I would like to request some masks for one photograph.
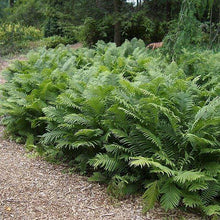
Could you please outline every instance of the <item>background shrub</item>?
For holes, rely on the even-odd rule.
[[[64,37],[58,36],[53,36],[51,37],[45,38],[43,41],[43,45],[45,45],[47,49],[50,48],[54,48],[58,46],[60,44],[66,45],[73,42],[72,41],[72,40],[69,39]]]
[[[43,35],[41,31],[40,30],[33,27],[27,27],[20,24],[13,24],[3,23],[0,28],[0,54],[3,55],[14,52],[19,51],[28,47],[30,41],[35,41],[41,39]]]
[[[25,26],[34,26],[38,28],[41,28],[43,25],[45,19],[44,8],[45,10],[44,1],[40,0],[17,0],[19,1],[15,1],[15,3],[13,7],[8,11],[10,13],[8,17],[7,16],[7,21],[9,21],[12,23],[19,23]]]

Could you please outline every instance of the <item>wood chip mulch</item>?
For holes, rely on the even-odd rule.
[[[201,218],[192,214],[188,214],[175,210],[167,213],[158,206],[143,216],[140,199],[136,197],[120,201],[113,200],[106,192],[106,187],[95,183],[91,183],[87,181],[87,177],[81,176],[77,174],[70,174],[63,171],[67,170],[66,165],[57,165],[51,164],[38,157],[34,157],[33,154],[27,153],[23,146],[9,140],[3,139],[4,128],[0,125],[0,220],[57,220],[61,219],[76,220],[97,220],[101,219],[122,220],[146,220],[179,219],[183,215],[185,219],[196,220]],[[0,70],[8,65],[8,62],[0,60]]]

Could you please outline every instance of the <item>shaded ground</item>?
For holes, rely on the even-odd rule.
[[[54,220],[63,219],[76,220],[80,219],[85,220],[104,219],[127,220],[139,220],[143,219],[147,220],[166,219],[180,219],[179,217],[184,215],[186,220],[201,219],[193,215],[181,213],[180,211],[175,211],[167,213],[158,207],[142,216],[142,208],[140,204],[140,200],[136,198],[132,198],[122,201],[114,201],[107,195],[105,187],[95,183],[88,182],[86,177],[79,176],[78,174],[70,174],[63,172],[67,168],[63,165],[52,165],[43,160],[25,152],[24,147],[8,140],[2,138],[4,128],[0,126],[0,220],[15,219],[23,220],[48,219]],[[12,60],[4,60],[0,58],[0,71],[7,66]],[[0,75],[0,83],[4,82]],[[25,59],[25,57],[19,57],[19,59]]]

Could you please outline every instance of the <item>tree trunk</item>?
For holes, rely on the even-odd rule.
[[[171,19],[171,4],[170,0],[166,0],[166,9],[167,21],[170,21]]]
[[[120,16],[121,2],[122,4],[121,0],[114,0],[114,10],[115,16],[117,20],[114,26],[114,41],[118,47],[119,46],[121,45],[121,23],[119,19],[120,19]]]
[[[14,0],[9,0],[9,7],[13,7],[14,5]]]

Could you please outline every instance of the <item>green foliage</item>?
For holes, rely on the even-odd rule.
[[[53,37],[44,38],[44,44],[48,50],[48,48],[54,48],[56,47],[60,44],[66,45],[70,43],[71,43],[73,42],[68,39],[64,37],[58,36],[51,36]]]
[[[190,0],[182,0],[181,8],[178,19],[172,21],[169,29],[169,33],[165,36],[164,41],[165,45],[164,52],[169,54],[172,59],[176,59],[181,52],[183,48],[189,48],[193,46],[209,48],[215,47],[219,49],[219,19],[216,20],[213,17],[213,12],[215,9],[220,10],[220,5],[217,1],[209,0],[198,0],[194,1]]]
[[[135,37],[139,39],[142,39],[144,42],[149,43],[157,39],[153,39],[153,36],[155,29],[156,28],[158,29],[156,31],[160,42],[163,38],[163,34],[159,38],[159,35],[161,35],[161,29],[160,32],[158,27],[159,25],[156,27],[155,24],[152,20],[145,16],[145,15],[144,11],[138,11],[137,13],[133,13],[132,16],[129,13],[129,17],[125,17],[125,18],[122,22],[122,36],[125,40],[126,39],[130,40]]]
[[[33,27],[29,27],[23,26],[20,24],[14,24],[2,23],[0,29],[0,55],[4,55],[9,53],[12,52],[18,51],[27,47],[28,47],[28,43],[31,41],[39,40],[43,36],[41,31],[40,30]]]
[[[99,181],[108,184],[108,192],[120,199],[136,192],[143,192],[146,187],[143,197],[145,211],[153,207],[157,201],[167,210],[182,206],[201,210],[207,215],[214,216],[219,214],[220,171],[220,160],[219,149],[220,137],[219,128],[220,124],[219,73],[219,54],[212,51],[193,51],[183,50],[176,62],[169,62],[159,52],[155,53],[145,49],[145,43],[134,38],[131,42],[127,41],[120,47],[110,43],[99,42],[94,49],[81,48],[75,51],[63,46],[48,50],[44,49],[36,53],[30,54],[28,61],[16,62],[4,73],[8,82],[1,86],[0,112],[3,117],[2,122],[6,127],[7,133],[27,139],[26,143],[30,145],[34,144],[47,153],[49,157],[61,155],[83,173],[94,174],[90,177],[90,181]]]
[[[9,15],[6,19],[12,23],[19,23],[25,26],[33,26],[39,28],[41,27],[45,19],[45,16],[42,9],[44,9],[45,5],[44,6],[44,1],[40,0],[17,0],[12,8],[9,9],[10,14]]]
[[[6,15],[5,9],[7,8],[8,4],[8,0],[2,0],[0,3],[0,19],[4,18],[6,16],[5,13]]]
[[[102,39],[102,35],[103,35],[100,25],[96,20],[90,17],[86,18],[83,26],[79,29],[80,33],[78,35],[78,39],[79,41],[84,43],[84,45],[86,45],[90,46],[96,44],[98,40]]]
[[[155,181],[151,183],[146,186],[147,189],[143,195],[143,200],[144,200],[146,204],[144,206],[144,212],[146,212],[150,209],[154,207],[155,203],[158,199],[159,193],[158,181]]]

